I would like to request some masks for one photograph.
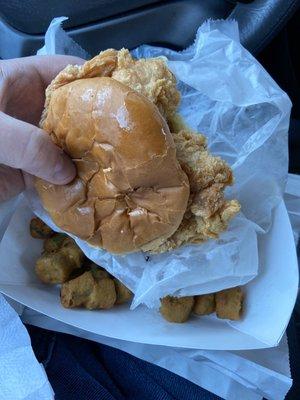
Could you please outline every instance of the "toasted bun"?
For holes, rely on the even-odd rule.
[[[127,253],[149,248],[163,242],[177,230],[186,209],[189,195],[189,183],[176,158],[175,146],[167,124],[153,103],[133,90],[111,78],[105,77],[98,77],[77,80],[62,86],[53,91],[42,126],[51,136],[55,143],[67,152],[76,164],[78,175],[69,185],[59,186],[37,179],[37,189],[44,206],[54,221],[60,228],[85,240],[94,246],[103,248],[113,253]]]

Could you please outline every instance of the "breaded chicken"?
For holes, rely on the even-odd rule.
[[[162,114],[167,118],[173,114],[174,114],[180,101],[180,95],[176,87],[176,79],[172,73],[168,68],[165,62],[162,58],[134,59],[132,57],[127,49],[121,49],[117,55],[117,68],[112,72],[112,77],[140,93],[156,104]]]
[[[187,243],[198,243],[213,238],[217,238],[222,231],[226,230],[229,222],[240,210],[240,206],[237,200],[226,200],[224,197],[224,189],[233,183],[232,171],[225,161],[210,154],[206,145],[206,140],[204,136],[187,130],[181,130],[173,135],[176,147],[178,160],[189,178],[190,188],[190,197],[188,206],[182,222],[178,229],[172,236],[159,246],[150,250],[154,253],[161,253],[178,247]]]

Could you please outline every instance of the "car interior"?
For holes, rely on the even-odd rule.
[[[124,47],[132,49],[142,44],[153,44],[178,50],[182,50],[192,44],[198,27],[207,19],[234,19],[238,22],[241,42],[246,49],[255,56],[283,90],[288,94],[293,104],[289,132],[289,173],[300,174],[300,65],[298,41],[300,34],[300,0],[170,0],[160,1],[152,0],[39,0],[0,0],[0,60],[34,55],[43,44],[45,33],[52,19],[61,16],[69,17],[62,26],[73,39],[93,57],[103,49]],[[287,398],[296,400],[300,377],[294,376],[294,385]],[[300,333],[300,316],[295,311],[293,318]],[[299,360],[295,360],[291,353],[291,365],[300,370]],[[298,245],[298,259],[300,256],[300,249]],[[300,344],[295,342],[295,346]]]

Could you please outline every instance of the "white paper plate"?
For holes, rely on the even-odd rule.
[[[60,305],[58,287],[42,285],[37,279],[34,273],[34,264],[41,251],[42,242],[32,239],[27,229],[32,213],[24,203],[20,204],[9,225],[0,246],[0,291],[15,300],[52,318],[93,333],[100,335],[135,342],[189,348],[223,350],[233,350],[263,348],[277,345],[286,327],[295,302],[298,284],[298,274],[297,261],[293,237],[287,213],[283,202],[275,209],[273,225],[269,233],[259,238],[260,272],[259,276],[246,286],[247,298],[244,321],[230,324],[212,317],[193,318],[186,324],[171,324],[163,320],[158,313],[141,307],[133,311],[124,306],[105,311],[67,310]]]

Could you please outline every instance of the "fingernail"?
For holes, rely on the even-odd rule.
[[[66,184],[73,180],[75,176],[76,172],[76,169],[73,163],[69,157],[64,154],[61,154],[53,172],[53,183],[58,184]]]

